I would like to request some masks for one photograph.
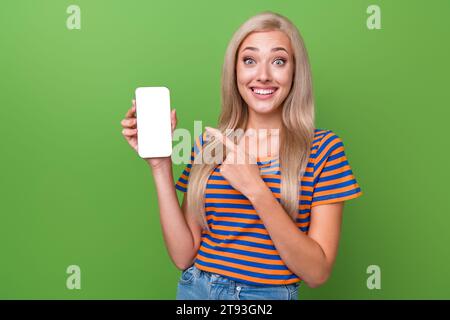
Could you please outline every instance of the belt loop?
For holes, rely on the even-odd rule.
[[[198,268],[195,266],[195,263],[194,266],[194,275],[196,278],[200,278],[199,277],[202,271]]]
[[[235,291],[235,283],[236,285],[235,281],[230,279],[229,284],[229,290],[228,292],[230,295],[234,295]]]

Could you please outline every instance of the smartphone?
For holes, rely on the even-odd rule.
[[[170,107],[170,90],[166,87],[138,87],[135,92],[137,127],[138,153],[141,158],[166,157],[171,156],[172,152],[171,112]]]

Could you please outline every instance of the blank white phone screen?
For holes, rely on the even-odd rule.
[[[135,90],[136,107],[138,150],[139,156],[143,158],[166,157],[172,155],[172,138],[171,127],[170,104],[170,93],[168,88],[164,87],[140,87]]]

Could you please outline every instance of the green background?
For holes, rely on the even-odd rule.
[[[193,120],[203,120],[203,125],[216,126],[220,108],[220,76],[225,49],[233,33],[246,19],[264,10],[271,10],[287,16],[297,25],[305,40],[312,66],[318,128],[332,129],[344,140],[348,159],[365,195],[346,204],[340,250],[332,276],[324,286],[314,289],[302,286],[299,299],[450,299],[449,203],[446,199],[449,181],[447,138],[450,62],[449,25],[450,1],[416,1],[313,0],[307,1],[111,1],[101,0],[49,1],[24,1],[2,0],[0,7],[0,89],[1,144],[0,299],[54,299],[174,299],[179,272],[171,262],[165,248],[159,222],[157,201],[151,171],[122,138],[120,122],[130,106],[135,87],[161,85],[170,87],[172,107],[177,109],[178,127],[193,130]],[[372,4],[381,6],[382,30],[370,30],[366,27],[367,7]],[[81,7],[81,30],[66,29],[67,8],[71,3]],[[81,267],[81,290],[68,290],[66,268],[73,263]],[[381,269],[381,290],[369,290],[366,285],[368,265],[379,265]],[[177,178],[183,165],[173,166]]]

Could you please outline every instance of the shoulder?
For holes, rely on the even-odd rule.
[[[343,146],[343,144],[342,140],[338,134],[332,130],[328,129],[316,128],[315,131],[314,140],[313,144],[317,145],[319,149],[322,148],[334,146]]]
[[[315,129],[315,136],[313,145],[312,156],[314,160],[316,166],[320,166],[326,159],[333,160],[338,158],[345,157],[345,153],[343,141],[337,133],[332,130],[328,129]]]

